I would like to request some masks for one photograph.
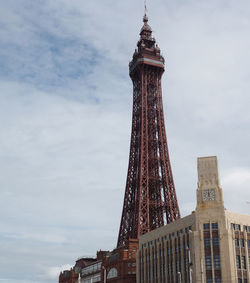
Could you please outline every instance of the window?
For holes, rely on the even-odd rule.
[[[243,247],[244,247],[244,239],[240,239],[240,246]]]
[[[242,279],[240,278],[238,278],[238,283],[242,283]]]
[[[112,278],[117,277],[118,273],[116,268],[111,268],[108,273],[107,278],[108,279]]]
[[[235,224],[235,230],[239,230],[240,232],[241,228],[240,224]]]
[[[245,225],[243,225],[243,230],[246,231],[247,231],[247,226]]]
[[[235,246],[238,247],[239,247],[239,239],[237,238],[235,238]]]
[[[213,283],[213,279],[212,278],[208,278],[207,276],[206,281],[208,283]]]
[[[212,228],[213,230],[217,230],[218,228],[218,223],[212,223]]]
[[[248,249],[250,249],[250,240],[248,239],[247,241]]]
[[[210,247],[210,238],[204,238],[204,246],[206,247]]]
[[[245,283],[247,283],[248,282],[246,278],[244,278],[243,281]]]
[[[241,267],[240,255],[236,255],[236,264],[238,269],[242,268]]]
[[[231,223],[231,227],[234,231],[235,229],[235,224],[233,223]]]
[[[221,283],[221,278],[220,277],[216,277],[215,279],[215,283]]]
[[[213,240],[213,246],[219,246],[219,241],[218,237],[214,237]]]
[[[210,223],[204,223],[203,226],[204,231],[205,230],[209,230],[210,228]]]
[[[220,255],[214,255],[214,269],[220,269]]]
[[[248,226],[248,232],[250,232],[250,226]]]
[[[243,269],[246,269],[246,261],[245,256],[241,256],[241,265]]]
[[[205,262],[206,268],[207,270],[211,270],[212,268],[211,260],[211,256],[205,256]]]

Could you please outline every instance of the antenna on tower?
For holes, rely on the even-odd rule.
[[[146,0],[144,0],[144,4],[145,16],[147,13],[147,9]]]

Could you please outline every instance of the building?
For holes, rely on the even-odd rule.
[[[223,194],[221,186],[220,187],[217,161],[217,157],[203,157],[198,159],[198,177],[197,200],[196,210],[191,214],[163,227],[159,228],[140,237],[137,255],[137,283],[156,283],[160,282],[173,283],[179,282],[226,283],[245,283],[250,282],[250,216],[227,211],[224,207]]]
[[[131,283],[135,282],[136,270],[136,252],[138,248],[138,240],[129,240],[126,246],[121,248],[115,248],[112,252],[106,251],[98,251],[96,258],[79,258],[76,262],[75,266],[70,270],[62,271],[59,277],[59,283],[92,283],[99,282],[122,283]]]
[[[83,278],[86,279],[91,279],[93,283],[99,281],[96,281],[97,279],[101,280],[99,278],[100,274],[100,267],[98,270],[99,263],[101,263],[103,257],[109,252],[103,251],[98,251],[97,254],[96,258],[84,257],[82,257],[76,260],[76,262],[74,266],[71,270],[66,270],[60,273],[59,278],[59,282],[62,283],[68,283],[91,282],[89,281],[80,281],[81,273],[83,274]]]

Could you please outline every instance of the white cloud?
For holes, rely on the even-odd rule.
[[[68,264],[66,264],[61,266],[55,267],[50,267],[48,270],[48,274],[47,272],[48,279],[51,279],[58,280],[59,275],[61,271],[68,270],[70,270],[72,267],[72,265]]]
[[[3,223],[0,228],[2,245],[0,251],[0,274],[7,279],[13,271],[12,265],[16,266],[14,277],[33,282],[42,282],[45,275],[52,274],[45,282],[54,282],[59,270],[65,262],[73,262],[81,254],[94,254],[97,249],[112,249],[116,243],[126,178],[129,148],[132,104],[132,85],[128,75],[128,63],[136,46],[142,21],[143,5],[140,1],[113,1],[47,0],[40,4],[30,0],[10,1],[1,4],[0,17],[2,28],[0,32],[1,40],[0,59],[4,67],[0,71],[0,211]],[[242,0],[240,5],[234,1],[188,1],[184,3],[157,0],[148,4],[150,25],[166,59],[166,72],[163,78],[163,97],[165,108],[167,134],[178,199],[183,215],[189,214],[195,207],[195,194],[197,178],[196,156],[218,155],[226,206],[231,210],[249,212],[249,206],[243,204],[249,197],[249,125],[250,121],[249,106],[249,60],[250,40],[248,34],[250,23],[249,17],[250,1]]]
[[[247,214],[249,214],[250,205],[249,207],[250,199],[250,169],[249,167],[247,168],[232,168],[224,172],[222,179],[222,184],[224,191],[224,195],[226,207],[231,210]]]
[[[227,172],[225,173],[222,180],[224,186],[228,186],[231,188],[238,186],[242,186],[242,187],[246,186],[250,184],[250,168],[234,168]]]

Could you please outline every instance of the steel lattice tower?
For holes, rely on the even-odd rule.
[[[160,50],[152,36],[152,30],[148,24],[148,19],[145,13],[143,20],[144,24],[140,33],[140,39],[137,44],[137,48],[134,53],[133,58],[129,65],[129,70],[133,85],[133,106],[132,129],[128,170],[124,202],[117,246],[119,247],[124,246],[128,239],[138,239],[140,235],[144,234],[167,223],[173,222],[180,217],[180,213],[176,195],[169,156],[165,127],[163,110],[161,84],[161,78],[164,71],[164,58],[160,55]]]

